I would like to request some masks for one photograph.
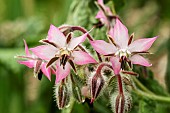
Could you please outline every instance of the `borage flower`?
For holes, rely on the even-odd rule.
[[[112,64],[115,74],[119,74],[120,70],[120,69],[124,69],[123,64],[126,62],[134,64],[136,64],[144,66],[151,66],[151,65],[145,58],[140,55],[140,53],[148,53],[147,51],[151,46],[153,43],[157,38],[158,37],[149,38],[139,39],[133,42],[132,43],[133,35],[130,36],[130,39],[129,37],[127,28],[121,23],[119,19],[116,19],[116,23],[113,29],[110,30],[109,35],[110,35],[109,39],[111,43],[108,43],[102,40],[90,41],[92,42],[90,42],[94,49],[101,54],[112,57],[110,59],[110,60]]]
[[[113,21],[116,17],[116,15],[115,17],[109,7],[105,6],[103,2],[103,0],[98,0],[96,4],[98,5],[100,9],[97,14],[95,18],[99,19],[102,24],[105,25],[110,29],[111,26],[112,28],[115,23],[115,21]]]
[[[30,54],[26,41],[24,39],[25,50],[26,56],[15,56],[18,58],[27,59],[24,61],[18,61],[18,63],[23,64],[30,68],[34,68],[34,74],[35,78],[39,73],[40,75],[42,71],[44,75],[50,80],[51,80],[51,70],[50,68],[46,68],[46,64],[48,64],[43,60],[39,58],[33,54]],[[41,79],[40,77],[39,79]]]
[[[76,38],[72,38],[72,33],[70,33],[65,37],[63,33],[57,28],[55,26],[51,25],[48,34],[47,39],[44,39],[40,41],[46,44],[46,45],[37,46],[37,47],[29,49],[32,51],[32,52],[42,59],[49,61],[46,67],[48,67],[54,64],[56,65],[56,83],[65,78],[70,72],[70,66],[76,73],[76,69],[74,64],[81,65],[87,64],[90,63],[96,63],[96,60],[95,60],[87,53],[83,51],[76,49],[77,46],[83,42],[84,42],[88,34],[89,33],[86,33],[81,36]]]

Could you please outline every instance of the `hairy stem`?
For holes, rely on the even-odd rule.
[[[157,95],[144,92],[138,89],[135,89],[134,92],[138,95],[140,96],[149,98],[149,99],[157,101],[162,102],[170,103],[170,97],[161,96]]]
[[[116,74],[118,82],[119,94],[123,94],[123,89],[122,82],[120,74],[118,74],[117,76]]]

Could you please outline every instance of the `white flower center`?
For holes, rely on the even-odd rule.
[[[115,54],[115,55],[120,57],[121,58],[123,56],[127,57],[127,58],[131,56],[131,52],[129,50],[125,49],[119,49]]]
[[[62,48],[61,48],[59,52],[59,53],[61,56],[64,55],[70,56],[71,54],[71,49],[70,49],[66,47]]]

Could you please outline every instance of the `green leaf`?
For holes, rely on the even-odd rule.
[[[125,4],[125,0],[113,0],[114,4],[114,5],[116,12],[118,12],[122,9]]]
[[[145,99],[141,100],[140,100],[139,104],[139,108],[140,108],[138,112],[139,113],[155,113],[155,111],[156,103],[153,101]]]

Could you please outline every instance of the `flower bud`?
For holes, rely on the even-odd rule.
[[[107,80],[107,78],[105,74],[109,74],[110,74],[110,70],[109,69],[109,73],[106,73],[106,71],[108,71],[109,68],[112,69],[112,66],[110,64],[106,63],[101,63],[101,65],[100,63],[94,73],[92,73],[93,75],[91,79],[90,77],[90,87],[91,99],[91,103],[96,99],[103,90],[105,85],[105,83]]]
[[[75,84],[73,84],[72,87],[72,92],[74,97],[79,103],[83,103],[85,100],[84,96],[82,95],[80,87]]]
[[[117,93],[113,93],[111,96],[111,106],[114,113],[125,113],[129,111],[131,109],[132,99],[129,93],[128,92],[124,92],[124,94],[122,93],[123,94],[119,94],[116,92]]]
[[[105,83],[105,81],[101,74],[99,73],[97,73],[92,77],[90,85],[91,99],[91,103],[97,98],[104,87]]]
[[[55,96],[58,107],[60,109],[64,108],[69,106],[70,96],[70,94],[69,89],[67,84],[62,81],[61,82],[58,86],[55,87]]]

